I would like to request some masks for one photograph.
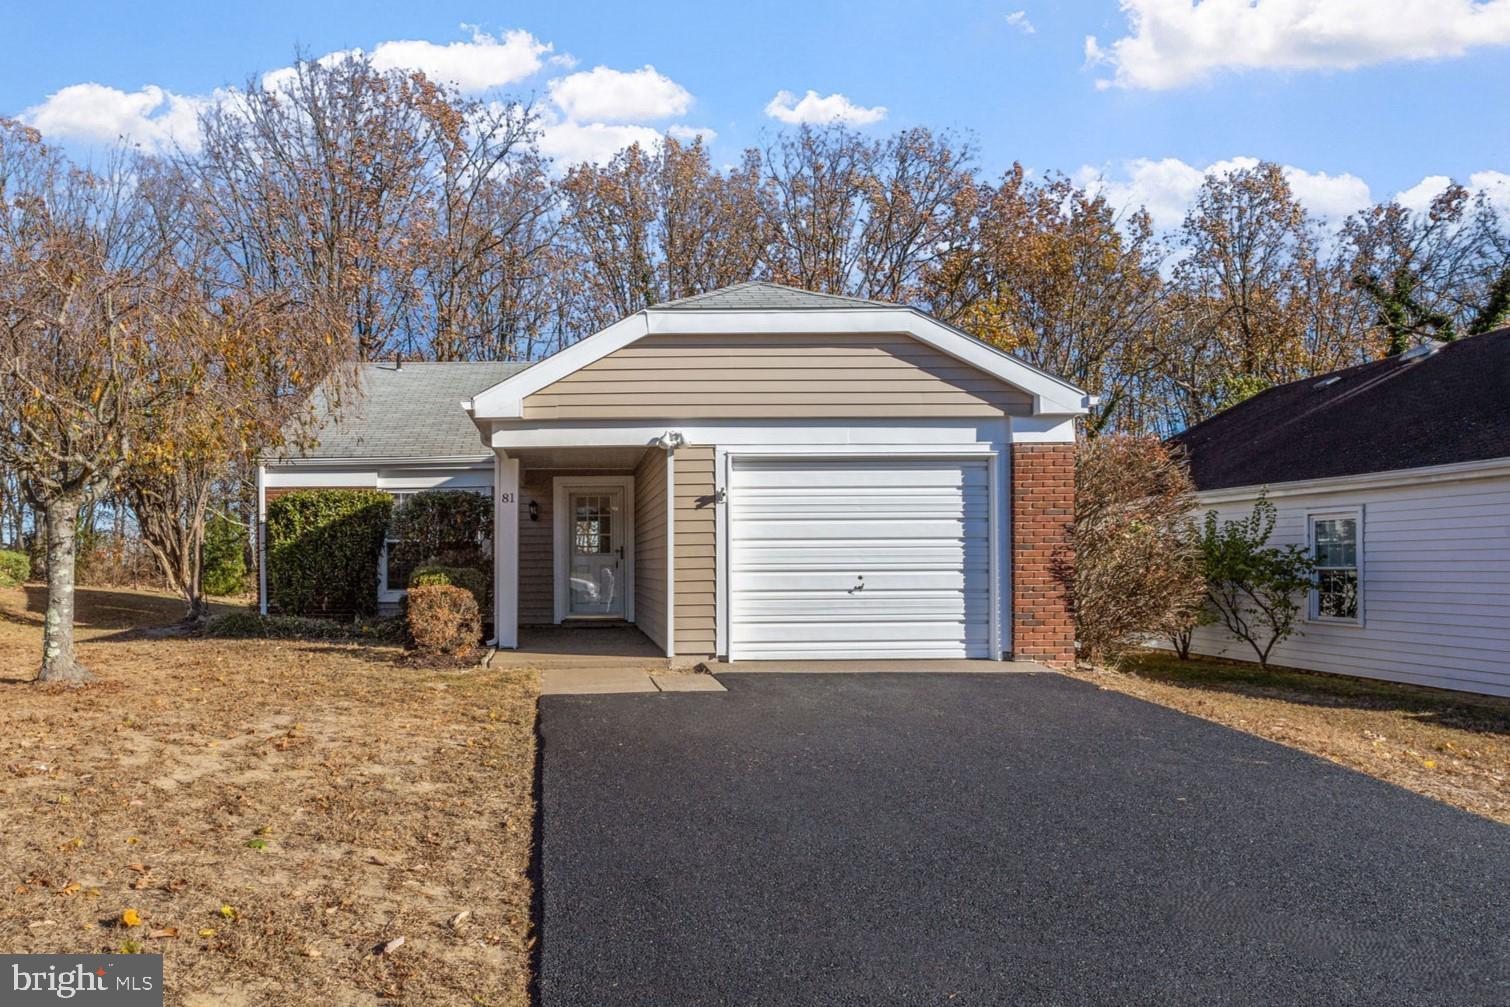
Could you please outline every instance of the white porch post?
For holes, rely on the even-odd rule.
[[[494,487],[495,519],[494,540],[495,562],[495,603],[494,622],[497,645],[501,650],[518,648],[519,486],[520,467],[518,458],[509,458],[503,451],[496,451]]]

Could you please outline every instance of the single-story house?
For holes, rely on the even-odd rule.
[[[1429,344],[1391,358],[1272,388],[1189,429],[1174,439],[1186,451],[1203,512],[1215,509],[1223,520],[1248,514],[1262,491],[1278,510],[1273,544],[1298,544],[1310,549],[1319,567],[1296,635],[1274,648],[1273,664],[1497,695],[1510,695],[1510,328],[1445,344]],[[1197,630],[1193,649],[1200,654],[1252,659],[1251,648],[1229,638],[1219,625]]]
[[[298,488],[371,486],[398,496],[446,486],[491,494],[496,508],[494,632],[501,648],[518,646],[520,628],[585,620],[631,622],[670,659],[732,660],[1021,657],[1053,662],[1073,661],[1073,626],[1061,577],[1072,510],[1075,423],[1093,401],[1079,389],[912,308],[752,282],[650,307],[529,366],[512,363],[368,363],[362,400],[321,434],[318,445],[296,457],[264,460],[259,473],[259,500]],[[405,576],[384,564],[380,589],[385,602],[402,597]]]

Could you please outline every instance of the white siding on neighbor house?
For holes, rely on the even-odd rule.
[[[1278,485],[1269,494],[1278,514],[1272,544],[1307,544],[1307,514],[1362,508],[1361,625],[1305,620],[1294,637],[1274,647],[1271,664],[1476,692],[1510,696],[1510,476],[1504,475],[1368,488],[1339,478],[1330,489],[1293,493]],[[1193,649],[1200,654],[1250,660],[1256,656],[1246,643],[1232,640],[1220,625],[1198,629]],[[1223,521],[1250,514],[1255,497],[1235,499],[1225,490],[1211,495],[1222,501],[1202,507],[1201,514],[1215,508]]]

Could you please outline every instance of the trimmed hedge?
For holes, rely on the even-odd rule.
[[[423,566],[469,568],[480,572],[484,591],[477,596],[479,605],[487,610],[493,569],[493,558],[490,546],[493,534],[493,507],[489,495],[460,490],[431,490],[417,493],[395,509],[391,517],[390,533],[395,542],[390,551],[390,562],[415,570]]]
[[[206,594],[218,596],[238,595],[244,593],[247,587],[248,571],[246,560],[247,533],[244,526],[224,516],[216,515],[206,523],[202,555],[203,559],[202,586]]]
[[[15,587],[20,586],[30,579],[32,566],[30,558],[27,553],[10,550],[0,550],[0,587]]]
[[[476,601],[480,611],[485,611],[489,594],[489,584],[482,571],[468,567],[455,567],[436,564],[427,564],[415,570],[409,581],[409,589],[440,584],[463,588],[471,593]]]
[[[278,497],[268,504],[267,525],[268,604],[283,614],[306,616],[368,616],[377,612],[379,560],[392,509],[392,497],[376,490],[319,489],[297,491]]]
[[[449,655],[465,658],[481,641],[481,622],[477,602],[472,593],[461,587],[441,584],[410,588],[407,601],[407,615],[411,639],[419,652],[426,655]]]
[[[284,615],[262,615],[256,611],[238,610],[215,616],[205,623],[200,635],[209,638],[338,641],[354,640],[385,643],[405,642],[407,630],[402,620],[395,618],[378,619],[359,624],[323,619]]]

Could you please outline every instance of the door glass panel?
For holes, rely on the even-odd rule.
[[[618,490],[598,493],[573,494],[571,500],[572,528],[569,579],[569,613],[573,615],[614,615],[623,613],[623,598],[620,590],[622,559],[618,551],[616,525],[622,495]]]

